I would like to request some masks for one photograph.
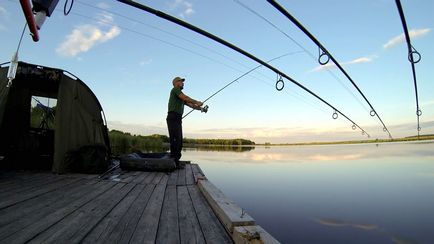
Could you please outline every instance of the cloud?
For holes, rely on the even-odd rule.
[[[7,22],[5,21],[8,20],[10,15],[8,11],[4,8],[0,6],[0,31],[8,29],[4,26],[3,22]]]
[[[370,62],[374,59],[366,57],[361,57],[363,58],[359,58],[351,61],[346,64],[353,64],[366,63]]]
[[[144,66],[152,63],[153,60],[151,59],[145,59],[139,62],[139,64],[140,66]]]
[[[114,22],[114,20],[113,15],[106,13],[99,13],[97,16],[97,24],[103,26],[113,26]]]
[[[56,50],[59,55],[66,57],[74,57],[81,53],[87,52],[92,48],[98,44],[106,42],[118,36],[122,32],[118,26],[113,26],[113,16],[106,14],[98,14],[98,20],[96,24],[86,24],[75,27],[72,31],[59,46]],[[104,31],[103,27],[107,25],[112,25],[108,30]]]
[[[175,10],[180,11],[179,16],[184,19],[187,17],[188,17],[195,13],[195,11],[193,8],[193,4],[187,1],[183,0],[174,0],[174,2],[170,3],[169,2],[169,7],[171,10]]]
[[[112,7],[108,4],[103,2],[101,2],[97,4],[97,7],[107,10],[111,8]]]
[[[383,48],[388,49],[393,47],[406,41],[404,33],[402,33],[402,34],[391,39],[385,44],[384,43]],[[431,30],[430,28],[426,28],[424,29],[414,29],[409,31],[409,35],[411,39],[415,39],[421,37],[422,37],[429,33]]]
[[[430,106],[434,105],[434,100],[430,100],[432,101],[421,101],[420,104],[421,107],[426,106]]]
[[[377,56],[372,56],[368,57],[363,57],[359,58],[346,62],[340,63],[342,67],[343,66],[347,65],[346,66],[355,64],[368,63],[373,61]],[[324,65],[320,65],[312,70],[310,71],[312,72],[316,72],[321,71],[327,69],[332,69],[337,68],[336,64],[335,64],[331,61]]]
[[[8,11],[3,7],[0,6],[0,17],[4,18],[2,17],[8,17],[9,15]]]

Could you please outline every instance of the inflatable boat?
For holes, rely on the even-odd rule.
[[[171,158],[169,154],[165,153],[142,153],[138,152],[120,156],[120,168],[124,170],[150,171],[169,172],[175,170],[176,166],[175,161]]]

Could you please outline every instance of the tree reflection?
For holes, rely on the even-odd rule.
[[[188,147],[184,147],[183,151],[205,151],[224,152],[246,152],[254,150],[256,148],[253,146],[246,146],[226,145],[189,145]]]

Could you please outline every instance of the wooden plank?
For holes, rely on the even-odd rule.
[[[2,192],[8,189],[10,189],[11,188],[6,186],[18,186],[26,184],[32,181],[38,180],[40,179],[44,179],[48,178],[46,173],[42,174],[38,173],[34,173],[34,174],[26,172],[21,172],[12,171],[5,173],[3,177],[0,177],[0,192]]]
[[[178,172],[176,171],[174,171],[170,173],[169,178],[167,184],[170,185],[176,185],[177,183],[178,176]]]
[[[2,209],[13,205],[26,200],[29,199],[36,197],[39,195],[44,194],[62,187],[72,183],[78,179],[70,179],[66,178],[64,179],[57,179],[54,181],[48,181],[49,183],[43,185],[36,188],[30,188],[26,191],[25,192],[21,192],[21,194],[15,194],[4,198],[0,198],[0,209]]]
[[[136,178],[136,176],[140,174],[140,172],[138,171],[122,171],[122,172],[119,177],[121,182],[129,183]]]
[[[177,185],[185,185],[186,181],[186,172],[185,168],[182,168],[178,170],[178,178]]]
[[[207,179],[203,173],[202,171],[197,164],[191,164],[191,165],[194,181],[197,185],[197,182],[200,180],[205,180]]]
[[[210,181],[206,180],[201,180],[197,183],[199,188],[218,217],[222,222],[227,230],[232,233],[235,226],[255,225],[254,219],[249,215],[234,202],[225,196],[222,191],[213,185]]]
[[[156,174],[151,183],[152,184],[159,184],[162,179],[166,176],[167,176],[166,173],[159,172],[157,173]]]
[[[187,188],[189,192],[196,214],[202,230],[206,243],[214,243],[218,244],[225,243],[233,243],[229,235],[219,221],[208,204],[205,199],[195,185],[188,185]]]
[[[107,231],[99,238],[98,243],[128,243],[130,240],[135,230],[141,216],[144,210],[148,203],[153,191],[154,191],[155,185],[141,185],[145,188],[143,188],[139,195],[128,210],[126,214],[123,216],[119,222],[111,232]]]
[[[95,243],[99,240],[101,243],[105,243],[102,240],[112,232],[114,231],[116,226],[120,221],[120,220],[125,214],[127,212],[131,205],[136,199],[145,186],[141,184],[137,184],[131,192],[106,216],[92,231],[88,233],[82,241],[82,243]]]
[[[99,177],[98,179],[99,175],[97,174],[93,174],[77,173],[70,173],[63,175],[59,175],[59,177],[77,178],[79,179],[96,180],[101,180]]]
[[[180,243],[184,244],[197,243],[197,244],[206,243],[195,212],[188,190],[186,186],[177,186],[178,210],[180,240]]]
[[[87,234],[112,211],[123,199],[127,198],[127,202],[130,203],[134,196],[126,198],[132,190],[137,184],[126,184],[118,191],[104,199],[99,203],[96,201],[91,202],[94,207],[90,208],[86,217],[81,219],[80,220],[80,230],[76,231],[72,238],[66,239],[68,243],[81,243]],[[125,206],[121,206],[124,210],[129,205],[124,203]],[[66,226],[70,229],[70,223]],[[56,239],[54,240],[57,242],[60,240]],[[63,239],[60,239],[61,244]],[[105,207],[101,207],[102,204]]]
[[[150,172],[148,176],[147,176],[143,182],[143,184],[151,184],[151,183],[157,174],[157,172]]]
[[[161,212],[162,205],[164,197],[166,185],[162,184],[158,184],[155,188],[147,205],[135,229],[135,231],[130,241],[132,243],[155,243],[158,225],[159,220]]]
[[[44,177],[44,178],[48,175],[54,175],[50,172],[42,171],[23,171],[9,170],[11,171],[5,170],[7,171],[0,170],[1,174],[0,175],[0,186],[3,182],[14,181],[30,180],[31,179]]]
[[[27,180],[28,179],[18,181],[14,184],[13,184],[8,187],[3,187],[1,188],[0,199],[6,198],[12,195],[15,195],[19,193],[24,192],[42,187],[44,185],[50,184],[57,181],[64,179],[64,178],[57,177],[54,175],[46,175],[42,176]]]
[[[40,242],[49,243],[77,243],[110,211],[134,186],[134,184],[129,184],[119,183],[96,198],[81,207],[76,211],[65,218],[30,241],[30,243],[42,243]]]
[[[178,216],[178,212],[177,195],[176,186],[172,185],[171,186],[167,186],[164,199],[163,205],[159,222],[156,243],[179,243],[180,241],[179,233]]]
[[[239,226],[234,228],[234,231],[232,236],[235,243],[236,244],[280,244],[280,242],[278,241],[261,227],[257,225],[253,226]]]
[[[143,182],[145,179],[149,174],[149,172],[139,172],[138,176],[137,174],[136,177],[130,182],[138,184]]]
[[[186,184],[189,185],[194,184],[194,180],[192,168],[191,164],[186,164],[185,171],[186,169]]]
[[[78,180],[62,188],[59,188],[54,191],[47,194],[44,194],[28,200],[8,207],[0,210],[0,227],[4,226],[20,218],[29,216],[40,211],[43,211],[43,209],[62,200],[66,192],[71,192],[73,191],[87,186],[90,182],[83,179],[76,179]],[[91,181],[91,183],[95,183],[95,181]]]
[[[5,239],[1,242],[8,243],[23,243],[29,241],[40,233],[47,229],[61,220],[79,208],[114,186],[116,183],[112,182],[102,181],[76,194],[71,195],[67,195],[63,201],[64,206],[56,209],[46,209],[50,212],[42,212],[41,215],[33,216],[29,219],[23,219],[23,221],[17,222],[13,223],[24,226],[17,231],[10,235]]]
[[[44,207],[33,210],[31,206],[30,209],[21,209],[23,210],[15,209],[11,209],[11,211],[7,212],[10,208],[4,209],[7,214],[1,216],[2,222],[4,218],[7,223],[0,227],[0,240],[12,235],[16,232],[26,228],[31,225],[39,221],[50,214],[58,209],[63,207],[68,204],[75,198],[81,197],[81,195],[86,193],[86,190],[95,188],[87,184],[83,184],[75,188],[73,188],[69,191],[63,191],[63,195],[62,195],[57,199],[55,198],[44,201],[41,201]],[[28,202],[35,203],[29,200],[21,204],[25,204]],[[60,192],[64,189],[59,189]],[[16,205],[12,206],[15,207]]]

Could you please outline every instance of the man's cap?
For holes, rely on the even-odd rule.
[[[173,86],[175,83],[175,82],[180,81],[185,81],[185,78],[175,77],[172,82]]]

